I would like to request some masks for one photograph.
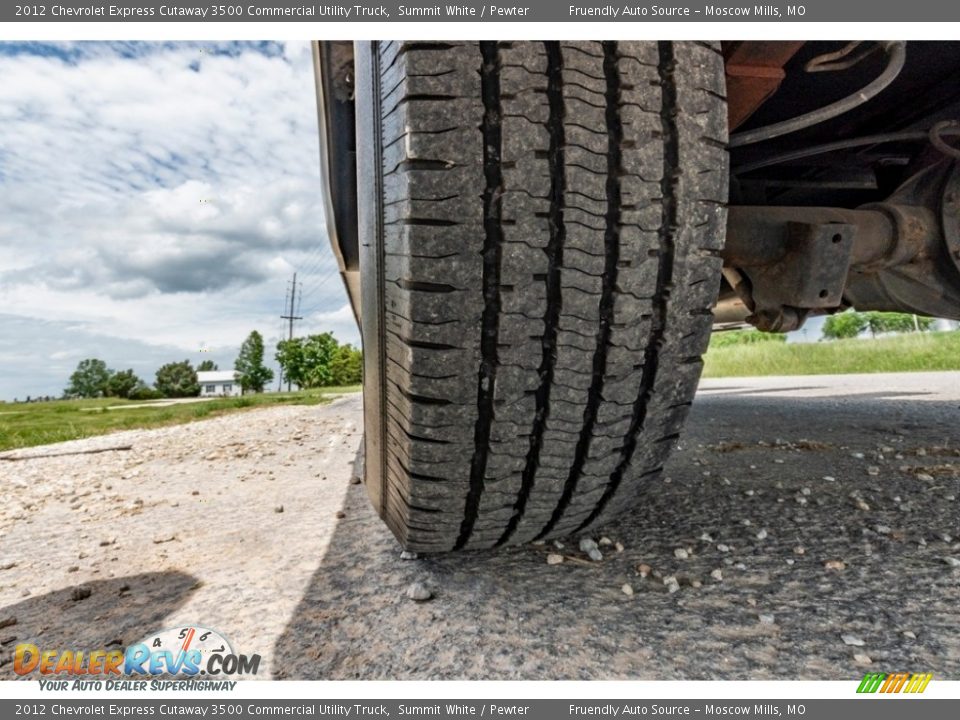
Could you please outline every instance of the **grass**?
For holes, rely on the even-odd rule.
[[[283,404],[310,405],[328,402],[334,394],[359,391],[359,386],[347,387],[332,387],[294,392],[256,394],[235,398],[220,398],[202,402],[163,406],[154,401],[148,403],[111,398],[30,403],[0,403],[0,451],[60,442],[110,433],[123,430],[155,427],[186,423],[244,410],[248,408]],[[123,408],[124,405],[149,405],[145,407]]]
[[[725,377],[779,375],[805,375],[960,370],[960,331],[912,333],[873,339],[861,339],[822,341],[818,343],[795,343],[767,342],[732,344],[712,343],[705,357],[704,377],[720,378]]]

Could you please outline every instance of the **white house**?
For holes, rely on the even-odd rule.
[[[201,388],[200,397],[226,396],[238,396],[242,395],[242,390],[240,384],[236,379],[234,371],[202,371],[197,373],[197,377]]]

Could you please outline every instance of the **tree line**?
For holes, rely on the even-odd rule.
[[[934,319],[905,313],[885,312],[864,312],[849,311],[829,316],[824,322],[823,331],[824,337],[829,340],[836,339],[854,338],[868,331],[874,338],[877,334],[889,333],[916,332],[929,331],[934,323]]]
[[[197,372],[219,370],[217,364],[211,360],[204,360],[195,369],[189,360],[166,363],[157,370],[153,384],[149,385],[135,374],[134,369],[113,370],[101,359],[89,358],[80,361],[70,378],[63,395],[68,398],[114,397],[139,400],[192,397],[199,395],[201,390]],[[349,344],[340,345],[331,333],[279,341],[275,356],[286,379],[300,388],[352,385],[360,383],[362,376],[362,352]],[[262,334],[253,330],[242,344],[234,365],[234,376],[244,393],[262,392],[274,378],[274,371],[264,364],[265,349]]]

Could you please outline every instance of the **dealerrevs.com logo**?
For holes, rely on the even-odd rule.
[[[185,626],[165,630],[152,634],[122,650],[103,650],[47,649],[28,642],[15,646],[13,668],[19,676],[66,676],[75,682],[40,680],[44,689],[114,689],[118,690],[145,689],[146,681],[138,678],[173,677],[181,680],[216,679],[256,675],[261,658],[258,654],[248,655],[235,653],[229,641],[219,631],[199,626]],[[153,680],[150,688],[180,687],[182,682],[169,685]],[[119,677],[135,679],[135,683],[113,680]],[[214,683],[204,683],[204,689],[218,689],[209,687]],[[99,688],[101,678],[108,684]],[[77,682],[87,678],[94,682]],[[235,683],[222,683],[232,687]]]

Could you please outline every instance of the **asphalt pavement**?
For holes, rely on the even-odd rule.
[[[853,679],[867,672],[932,672],[938,680],[960,677],[960,375],[947,373],[708,380],[702,384],[678,448],[659,479],[650,480],[634,513],[590,534],[603,559],[589,560],[578,539],[485,552],[402,559],[398,545],[370,507],[362,485],[351,484],[351,465],[361,437],[361,401],[356,394],[328,405],[257,409],[176,427],[134,431],[21,452],[31,458],[0,464],[0,676],[11,678],[12,646],[29,640],[50,648],[122,647],[160,629],[195,623],[220,630],[240,652],[262,654],[261,679]],[[421,602],[407,596],[414,582],[433,597]],[[92,454],[62,455],[114,446],[119,449]]]

